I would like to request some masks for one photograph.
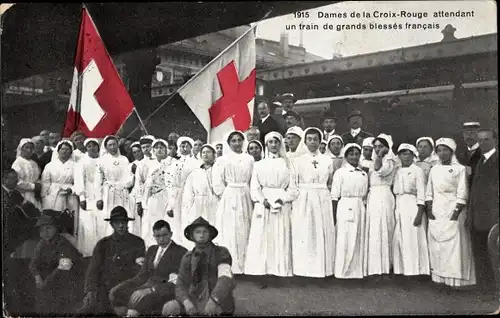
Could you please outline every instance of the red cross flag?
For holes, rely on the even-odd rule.
[[[255,67],[256,61],[254,28],[250,28],[184,85],[176,93],[193,112],[207,132],[207,141],[210,143],[222,140],[227,133],[234,130],[246,131],[252,124],[254,109],[254,103],[256,80],[256,72]]]
[[[68,137],[76,130],[82,131],[87,137],[100,138],[116,133],[124,123],[134,108],[133,102],[128,93],[120,77],[86,8],[82,8],[82,18],[79,32],[71,92],[70,103],[63,132],[63,137]]]

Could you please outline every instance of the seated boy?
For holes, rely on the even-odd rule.
[[[185,228],[184,236],[195,243],[195,248],[185,254],[181,261],[176,287],[176,299],[166,303],[163,308],[162,314],[166,316],[184,314],[191,315],[232,315],[234,311],[234,302],[233,291],[236,285],[231,271],[232,259],[230,253],[225,247],[213,245],[212,241],[218,234],[218,230],[201,217]]]

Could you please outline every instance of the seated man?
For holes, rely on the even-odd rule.
[[[161,315],[162,305],[175,297],[175,285],[178,271],[182,258],[188,250],[171,240],[172,234],[169,223],[163,220],[158,220],[153,227],[153,233],[157,243],[149,248],[146,254],[146,258],[140,272],[134,277],[123,282],[112,288],[109,295],[111,304],[116,314],[120,316],[127,314],[128,317],[142,315]]]
[[[230,253],[225,247],[213,245],[212,241],[218,234],[217,229],[200,216],[191,224],[186,227],[184,234],[187,239],[195,243],[195,248],[184,255],[181,262],[175,292],[176,300],[169,301],[164,305],[162,313],[165,316],[184,314],[191,315],[230,315],[234,313],[234,302],[233,291],[236,285],[231,271],[232,259]]]
[[[109,221],[114,231],[112,235],[104,237],[96,243],[91,260],[86,273],[85,281],[83,306],[79,310],[80,314],[105,315],[114,314],[109,303],[109,293],[111,288],[122,282],[135,276],[139,271],[138,260],[144,256],[145,248],[145,244],[143,239],[128,232],[128,222],[134,218],[128,218],[127,211],[121,206],[116,206],[110,213],[110,218],[104,221]]]

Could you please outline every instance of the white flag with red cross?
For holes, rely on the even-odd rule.
[[[70,101],[62,137],[69,137],[74,131],[80,130],[88,137],[100,138],[116,133],[128,118],[134,108],[134,104],[125,87],[109,55],[94,23],[85,7],[82,10],[82,17],[78,39]]]
[[[207,143],[221,141],[230,131],[237,130],[244,132],[252,125],[254,109],[254,103],[256,80],[256,72],[255,67],[256,61],[254,28],[251,28],[227,48],[184,85],[176,93],[191,110],[198,119],[207,132]]]

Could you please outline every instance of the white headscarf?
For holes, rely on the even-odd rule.
[[[28,143],[32,143],[34,147],[34,143],[31,138],[22,138],[20,141],[18,146],[16,150],[16,158],[20,157],[21,155],[21,153],[22,147]],[[29,161],[29,158],[28,159]]]
[[[401,159],[399,157],[399,152],[403,150],[410,150],[414,155],[413,162],[415,163],[419,160],[417,159],[419,154],[415,146],[412,145],[407,143],[402,143],[398,148],[397,152],[398,156],[398,160],[400,164],[401,163]]]
[[[368,147],[373,148],[373,142],[375,138],[373,137],[368,137],[363,140],[362,147]]]
[[[436,141],[435,146],[436,148],[441,145],[447,146],[447,147],[451,149],[453,153],[452,156],[451,161],[451,165],[458,165],[460,164],[457,159],[455,153],[457,146],[454,140],[450,138],[440,138]],[[441,166],[442,162],[441,159],[438,157],[439,163]]]
[[[435,145],[434,140],[430,137],[421,137],[416,140],[415,146],[418,147],[418,145],[420,142],[421,141],[428,141],[433,149],[431,153],[428,158],[430,158],[431,161],[439,161],[439,159],[436,153],[435,152]],[[419,157],[417,154],[417,158]]]
[[[305,147],[305,153],[309,152],[309,149],[308,149],[306,144],[305,143],[306,136],[309,131],[312,130],[316,130],[320,135],[320,142],[323,141],[324,137],[323,138],[323,133],[319,128],[313,127],[309,127],[304,130],[304,132],[303,137],[301,141],[301,145],[300,143],[299,146],[300,148],[302,143],[303,146],[301,147]],[[317,151],[318,152],[320,153],[319,147]]]
[[[343,157],[343,152],[344,142],[341,136],[339,135],[334,134],[329,137],[326,143],[326,149],[325,154],[331,157],[333,156],[333,154],[329,148],[330,143],[333,139],[337,139],[341,141],[342,145],[341,152],[340,150],[339,157]]]
[[[131,148],[136,146],[140,148],[141,148],[140,142],[136,141],[131,144]]]
[[[66,144],[69,145],[72,151],[72,153],[69,159],[70,160],[74,160],[74,155],[73,153],[75,149],[74,145],[72,141],[68,139],[63,139],[58,142],[53,151],[53,154],[51,160],[52,161],[57,160],[55,159],[59,160],[59,154],[58,154],[60,147],[62,144]]]
[[[229,136],[234,133],[237,133],[241,135],[243,139],[242,152],[242,153],[246,153],[247,151],[248,146],[248,142],[245,134],[242,132],[238,130],[234,130],[228,133],[227,133],[224,139],[223,147],[224,151],[223,155],[237,154],[232,149],[229,142]]]
[[[392,136],[382,133],[375,138],[374,137],[373,143],[379,138],[385,140],[387,143],[389,147],[389,149],[388,153],[384,156],[383,160],[393,160],[397,162],[398,161],[397,156],[393,153],[392,146],[393,148],[393,143]],[[372,160],[375,161],[377,156],[375,151],[373,151],[372,154]]]
[[[285,137],[289,134],[293,134],[298,136],[301,140],[296,150],[293,154],[295,154],[298,156],[299,156],[307,152],[308,150],[304,143],[302,141],[304,138],[304,131],[298,126],[293,126],[288,129],[285,135]]]
[[[156,156],[156,152],[155,145],[159,143],[163,144],[167,149],[167,153],[168,151],[168,142],[163,139],[159,138],[158,138],[154,140],[152,144],[152,150],[153,156],[151,156],[155,159],[157,158]]]
[[[187,141],[191,146],[192,149],[194,147],[194,140],[191,138],[186,136],[182,136],[178,138],[177,143],[177,149],[180,149],[180,147],[182,143]],[[191,151],[191,156],[192,154],[192,150]],[[180,151],[179,152],[180,154]]]
[[[340,155],[343,159],[342,167],[352,167],[352,165],[347,161],[346,157],[346,153],[349,149],[353,148],[357,148],[361,153],[362,151],[362,147],[356,143],[349,143],[343,147]],[[361,164],[361,157],[357,165],[360,166]]]
[[[279,133],[275,131],[273,131],[266,134],[265,139],[265,157],[269,159],[270,154],[267,143],[273,138],[276,138],[280,143],[280,148],[278,152],[279,157],[287,159],[286,158],[286,150],[283,138],[283,136]]]
[[[119,139],[117,136],[111,135],[107,135],[102,141],[99,155],[102,157],[105,155],[110,155],[106,148],[106,144],[109,138],[110,139],[116,139],[118,143]],[[118,146],[117,155],[117,156],[121,155],[121,153],[119,148]]]
[[[95,138],[87,138],[83,143],[84,146],[86,147],[88,143],[93,142],[95,142],[99,147],[100,145],[99,140]]]
[[[248,154],[248,147],[249,147],[251,143],[255,143],[260,146],[261,150],[261,159],[265,157],[265,149],[261,142],[258,140],[253,140],[249,142],[248,142],[246,151]]]

